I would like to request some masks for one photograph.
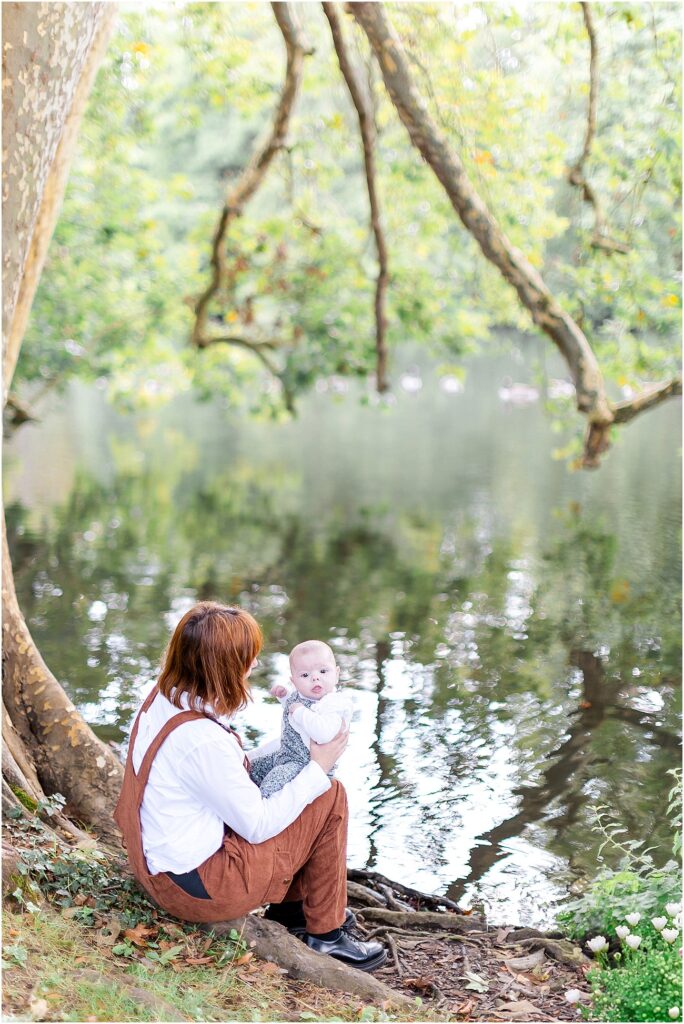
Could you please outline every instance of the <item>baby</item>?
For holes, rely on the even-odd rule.
[[[316,640],[299,643],[289,655],[291,684],[274,684],[270,692],[278,698],[284,709],[280,747],[275,753],[252,760],[250,768],[253,781],[259,785],[263,795],[267,797],[278,791],[301,771],[310,760],[310,745],[312,740],[319,743],[329,742],[338,734],[344,722],[349,723],[352,715],[351,699],[336,690],[340,669],[336,664],[333,652],[327,644]]]

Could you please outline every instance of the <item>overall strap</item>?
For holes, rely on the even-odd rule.
[[[187,710],[175,715],[165,723],[150,744],[144,756],[138,772],[134,774],[141,796],[147,783],[153,760],[165,739],[175,729],[186,722],[196,720],[207,719],[206,715],[198,711]]]
[[[160,690],[156,684],[149,693],[136,717],[130,736],[127,761],[130,765],[131,773],[139,790],[141,800],[146,785],[154,758],[167,736],[176,728],[185,722],[202,719],[216,721],[200,711],[192,710],[183,711],[168,720],[153,740],[147,750],[137,773],[133,767],[132,754],[137,736],[141,715],[148,710]],[[241,748],[244,748],[239,734],[230,726],[224,727],[218,721],[217,724],[234,736]],[[243,762],[244,769],[249,772],[249,760],[245,754]]]
[[[243,752],[244,754],[244,748],[241,738],[235,729],[231,726],[223,726],[230,734],[234,736]],[[250,762],[248,757],[245,753],[244,755],[243,762],[243,766],[249,774],[250,768]]]
[[[132,754],[137,736],[141,715],[146,712],[159,692],[158,684],[155,684],[143,703],[136,716],[129,739],[127,760],[127,764],[130,763],[132,770]]]

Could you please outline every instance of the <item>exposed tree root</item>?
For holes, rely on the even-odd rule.
[[[462,913],[457,903],[444,896],[427,894],[415,889],[394,881],[379,873],[372,870],[362,869],[348,869],[348,880],[354,881],[363,884],[372,891],[376,885],[388,886],[397,893],[418,901],[426,906],[430,906],[436,909],[442,907],[449,909],[458,913]],[[376,892],[377,897],[383,906],[387,904],[386,898]]]
[[[448,912],[415,911],[405,912],[386,910],[382,908],[371,907],[363,910],[363,920],[377,922],[403,929],[417,929],[426,930],[435,929],[445,932],[467,933],[476,930],[482,926],[483,920],[475,915],[466,916]]]
[[[351,968],[328,956],[316,953],[310,949],[299,939],[291,935],[278,923],[251,914],[237,920],[211,925],[211,930],[218,935],[229,934],[232,929],[236,929],[259,957],[275,963],[286,971],[291,977],[336,991],[347,993],[377,1003],[389,1002],[399,1008],[412,1005],[412,1000],[370,975],[357,969]]]

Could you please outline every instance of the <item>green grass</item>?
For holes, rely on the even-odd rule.
[[[66,919],[45,903],[36,914],[6,908],[3,914],[3,1018],[9,1020],[84,1021],[324,1021],[395,1020],[380,1008],[361,1005],[359,1000],[286,978],[274,965],[254,959],[243,965],[181,967],[177,970],[170,964],[134,962],[113,954],[110,948],[97,946],[94,930],[73,919]],[[400,1020],[433,1020],[438,1018],[417,1004],[414,1012],[401,1011]]]

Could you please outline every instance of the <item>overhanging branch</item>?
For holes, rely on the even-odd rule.
[[[515,289],[521,302],[530,313],[534,323],[550,337],[567,363],[575,385],[578,409],[589,420],[582,463],[586,468],[598,465],[599,457],[610,446],[610,428],[616,417],[613,405],[608,398],[599,364],[588,340],[575,320],[561,307],[539,274],[517,247],[513,246],[474,187],[460,158],[436,126],[413,82],[402,43],[388,20],[382,3],[356,2],[346,4],[346,10],[350,12],[365,31],[379,64],[388,93],[415,146],[442,185],[461,221],[478,243],[484,255]],[[661,399],[650,393],[629,403],[620,414],[622,422],[676,392],[675,386],[663,385]]]
[[[235,218],[241,215],[246,204],[260,187],[277,152],[285,148],[292,110],[300,87],[304,57],[313,51],[306,44],[293,8],[286,2],[273,2],[271,7],[285,42],[287,57],[285,76],[279,100],[270,129],[236,182],[228,192],[213,235],[211,257],[211,281],[194,306],[195,318],[191,338],[192,344],[203,349],[214,342],[206,333],[209,303],[226,281],[225,240],[229,226]]]
[[[584,0],[580,3],[590,46],[590,63],[589,72],[590,84],[589,99],[585,137],[582,153],[576,162],[567,172],[567,180],[571,185],[580,189],[584,200],[594,208],[595,224],[591,243],[592,247],[614,252],[625,253],[629,251],[629,246],[610,237],[606,229],[606,219],[598,195],[588,181],[584,172],[584,165],[589,156],[596,131],[598,98],[598,40],[589,3]]]
[[[629,400],[616,404],[614,408],[614,423],[627,423],[641,413],[658,405],[670,397],[682,395],[682,379],[678,376],[669,381],[643,392]]]
[[[386,331],[387,327],[386,296],[388,281],[388,253],[382,221],[378,192],[375,160],[376,132],[374,117],[369,100],[349,53],[337,7],[334,2],[323,2],[322,7],[329,23],[339,65],[352,99],[358,118],[363,149],[365,173],[370,207],[370,222],[375,241],[379,267],[375,293],[376,347],[376,382],[378,392],[385,392],[388,388]]]

